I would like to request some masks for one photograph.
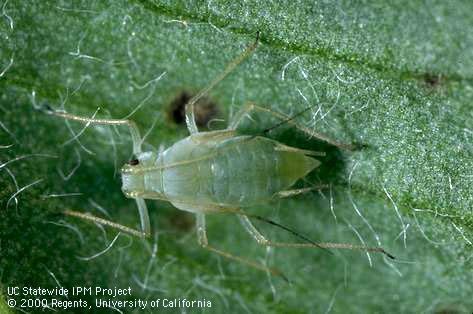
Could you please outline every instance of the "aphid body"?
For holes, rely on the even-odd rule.
[[[197,213],[203,213],[223,211],[235,211],[243,207],[248,207],[267,202],[276,197],[280,191],[286,190],[321,163],[317,160],[312,158],[298,150],[292,149],[276,141],[260,136],[237,136],[232,132],[223,132],[217,131],[192,135],[176,143],[158,156],[156,153],[146,152],[138,156],[139,165],[125,165],[122,169],[123,192],[130,197],[142,197],[148,199],[166,199],[179,209]]]

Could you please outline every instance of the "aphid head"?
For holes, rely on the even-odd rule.
[[[139,154],[136,159],[131,159],[128,163],[123,166],[121,170],[122,178],[122,190],[124,194],[128,197],[135,197],[140,194],[145,192],[146,188],[145,185],[145,180],[146,168],[153,166],[155,162],[157,157],[156,153],[150,152],[145,152]]]

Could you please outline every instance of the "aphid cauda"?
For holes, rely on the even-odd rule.
[[[150,224],[145,199],[165,200],[170,202],[178,209],[194,213],[196,217],[196,225],[198,241],[203,248],[228,258],[276,275],[282,275],[279,271],[216,248],[209,245],[206,233],[205,215],[215,213],[233,213],[238,217],[246,231],[261,245],[276,247],[353,249],[380,252],[392,257],[381,248],[339,243],[316,243],[283,226],[262,217],[247,213],[243,210],[275,199],[300,194],[315,188],[290,189],[295,183],[320,165],[320,161],[313,157],[325,154],[288,146],[262,136],[244,136],[236,134],[236,128],[251,111],[259,111],[281,119],[281,124],[288,123],[311,136],[341,148],[347,148],[351,146],[339,143],[294,122],[292,118],[251,103],[245,106],[238,112],[225,130],[205,132],[199,132],[195,121],[194,104],[211,90],[237,66],[255,50],[259,38],[241,54],[228,65],[222,74],[189,101],[185,109],[186,122],[190,135],[162,152],[142,151],[140,132],[133,121],[124,119],[94,119],[82,117],[59,111],[51,112],[63,118],[91,124],[114,125],[127,125],[130,131],[133,143],[133,151],[135,158],[121,168],[122,180],[122,190],[127,197],[135,199],[140,214],[141,230],[136,230],[101,218],[75,211],[65,210],[66,214],[94,221],[140,237],[150,236]],[[278,226],[303,239],[305,243],[283,243],[269,240],[257,230],[249,218],[255,218]]]

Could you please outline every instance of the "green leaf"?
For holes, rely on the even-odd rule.
[[[8,305],[7,302],[5,302],[3,294],[0,294],[0,311],[3,313],[8,314],[13,313],[11,309]]]
[[[473,119],[471,108],[473,93],[473,23],[471,2],[461,1],[419,3],[410,1],[386,2],[298,2],[158,1],[101,2],[4,2],[0,22],[0,91],[0,277],[4,296],[8,286],[132,288],[132,295],[121,299],[168,299],[209,300],[215,312],[396,312],[411,313],[468,312],[473,309],[471,260],[473,235],[472,159]],[[311,105],[315,108],[294,120],[338,141],[359,144],[355,151],[342,151],[301,134],[289,126],[272,131],[271,136],[289,145],[328,152],[321,167],[299,184],[328,184],[331,188],[251,209],[319,241],[360,244],[360,237],[368,246],[380,245],[398,258],[392,261],[372,253],[369,260],[364,252],[284,249],[267,250],[257,245],[231,215],[208,216],[209,240],[214,246],[278,268],[290,279],[292,285],[240,264],[213,256],[198,246],[191,214],[178,211],[166,202],[148,201],[154,237],[146,242],[120,235],[109,250],[87,261],[79,257],[91,257],[108,247],[117,234],[117,230],[102,230],[91,223],[60,214],[67,208],[106,217],[100,208],[106,209],[112,221],[136,228],[140,219],[133,201],[125,199],[120,189],[119,167],[131,158],[131,141],[126,129],[69,123],[76,140],[63,119],[45,113],[46,106],[89,117],[100,107],[96,117],[121,118],[129,114],[143,133],[155,124],[146,139],[147,148],[168,147],[188,134],[184,125],[173,122],[179,111],[172,107],[206,86],[255,39],[257,30],[261,32],[260,44],[255,53],[209,93],[201,114],[206,123],[216,111],[224,123],[210,123],[210,129],[222,128],[229,122],[229,116],[249,101],[292,116]],[[264,115],[254,115],[241,130],[250,133],[278,123]],[[281,230],[260,223],[256,224],[269,238],[284,241],[298,240]],[[100,296],[81,296],[91,305]],[[205,311],[198,308],[171,310]],[[80,307],[67,310],[81,312]]]

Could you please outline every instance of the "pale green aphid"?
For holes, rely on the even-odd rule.
[[[295,182],[304,177],[321,163],[312,156],[321,156],[325,153],[309,151],[287,146],[273,140],[259,136],[240,136],[236,134],[236,129],[240,122],[252,111],[260,111],[270,114],[312,136],[342,148],[351,147],[336,142],[295,123],[292,118],[253,104],[246,105],[233,119],[226,130],[206,132],[199,132],[196,126],[193,109],[196,102],[226,76],[256,48],[258,40],[249,47],[236,59],[228,65],[224,72],[207,87],[190,100],[186,107],[186,121],[190,136],[176,143],[169,148],[159,153],[142,151],[140,134],[134,122],[130,120],[106,119],[92,119],[55,111],[55,115],[89,124],[124,125],[130,127],[133,143],[133,152],[136,158],[122,168],[122,190],[126,196],[135,199],[140,213],[141,227],[140,231],[88,214],[67,210],[66,214],[79,217],[113,227],[125,232],[142,237],[150,236],[150,224],[145,199],[165,200],[171,202],[176,208],[194,213],[196,218],[198,240],[201,246],[225,257],[274,274],[281,275],[277,270],[226,252],[209,245],[206,234],[205,214],[228,212],[236,214],[247,232],[261,245],[276,247],[295,247],[355,249],[380,252],[392,257],[381,248],[339,243],[316,243],[285,227],[258,216],[248,214],[242,210],[279,198],[304,193],[315,188],[289,189]],[[295,234],[307,243],[284,243],[270,241],[256,229],[248,217],[254,217],[279,226]]]

